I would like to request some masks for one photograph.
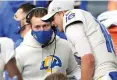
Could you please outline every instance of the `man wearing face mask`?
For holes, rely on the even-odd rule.
[[[15,48],[19,46],[21,42],[22,42],[25,35],[30,29],[31,28],[30,23],[29,25],[26,21],[26,17],[25,19],[27,13],[33,8],[35,8],[35,5],[34,5],[30,3],[25,3],[21,5],[20,6],[16,12],[14,16],[14,18],[17,22],[19,30],[18,32],[21,36],[21,38],[20,39],[16,41],[15,46]]]
[[[32,30],[30,31],[26,34],[22,43],[16,50],[16,55],[17,65],[19,69],[22,74],[23,78],[23,80],[43,80],[49,75],[52,73],[59,72],[69,75],[74,76],[78,79],[76,80],[80,80],[81,75],[80,67],[75,60],[73,53],[74,55],[74,53],[71,48],[69,42],[56,36],[54,27],[52,27],[50,23],[43,22],[40,18],[47,14],[47,10],[44,8],[34,8],[28,13],[26,18],[28,23],[32,24],[31,25]]]

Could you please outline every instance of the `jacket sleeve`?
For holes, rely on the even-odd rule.
[[[69,76],[73,76],[77,78],[77,80],[80,80],[81,78],[81,72],[80,65],[78,65],[76,61],[72,50],[70,51],[69,52],[69,57],[67,71],[67,75]]]
[[[20,55],[20,51],[19,50],[21,49],[16,48],[16,54],[15,59],[16,57],[16,63],[18,68],[20,72],[21,74],[23,70],[23,60],[21,56]]]

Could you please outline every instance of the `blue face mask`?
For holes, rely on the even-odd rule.
[[[20,34],[22,34],[20,33],[26,29],[26,25],[29,25],[27,24],[21,27],[20,23],[21,25],[20,21],[16,21],[16,23],[18,27],[17,33]]]
[[[53,30],[51,29],[47,31],[34,31],[33,29],[31,33],[32,35],[39,43],[44,44],[48,43],[51,39],[53,32]]]
[[[17,28],[17,32],[19,35],[20,28],[21,30],[20,21],[15,21]]]

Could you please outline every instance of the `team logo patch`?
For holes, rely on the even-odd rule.
[[[46,72],[51,72],[51,68],[53,73],[55,67],[61,67],[62,65],[62,63],[60,59],[58,58],[60,57],[49,55],[51,56],[46,57],[44,60],[44,62],[43,60],[40,68],[40,70],[46,70]],[[53,61],[52,59],[53,56]]]
[[[75,13],[69,13],[71,14],[67,14],[66,17],[66,23],[69,19],[70,20],[75,17]]]
[[[73,13],[68,16],[68,20],[69,20],[75,17],[75,13]]]

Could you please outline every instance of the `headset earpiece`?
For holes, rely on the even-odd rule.
[[[26,22],[30,24],[30,20],[28,19],[26,19]]]
[[[31,12],[37,8],[34,8],[32,9],[27,13],[26,18],[26,22],[30,24],[30,14],[33,13]]]

